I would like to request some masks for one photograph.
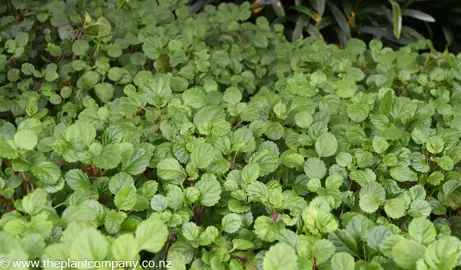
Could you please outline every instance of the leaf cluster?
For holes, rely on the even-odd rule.
[[[11,12],[1,18],[0,49],[0,215],[0,256],[17,260],[169,260],[173,269],[452,269],[461,265],[461,219],[457,212],[461,206],[461,56],[435,50],[423,40],[394,51],[376,39],[368,43],[352,38],[343,50],[311,37],[293,43],[286,40],[281,23],[271,26],[266,18],[260,16],[255,23],[247,22],[251,15],[250,4],[208,6],[195,15],[185,1],[53,1],[10,1],[8,8]]]

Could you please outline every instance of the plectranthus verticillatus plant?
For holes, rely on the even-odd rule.
[[[368,44],[352,38],[344,49],[311,38],[290,42],[285,39],[282,24],[270,25],[263,16],[250,23],[250,4],[209,6],[197,14],[192,14],[185,1],[75,1],[48,1],[11,1],[0,9],[0,157],[0,257],[20,260],[133,260],[171,261],[171,269],[334,269],[453,269],[461,263],[461,218],[458,212],[461,205],[461,174],[458,167],[461,157],[461,58],[452,54],[436,52],[429,41],[421,41],[393,51],[376,40]]]

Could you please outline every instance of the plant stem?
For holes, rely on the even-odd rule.
[[[29,194],[31,190],[30,186],[30,182],[24,171],[21,172],[21,173],[23,177],[26,187],[27,194]]]
[[[3,200],[8,206],[13,207],[14,207],[14,204],[9,200],[2,195],[0,195],[0,200]]]
[[[165,262],[167,258],[168,253],[170,245],[171,237],[172,236],[171,233],[171,228],[170,230],[167,241],[164,254],[163,257],[163,261]],[[163,269],[163,265],[162,264],[160,269]]]
[[[5,159],[2,159],[5,164],[10,168],[12,168],[11,164],[9,163],[7,159],[3,158]]]
[[[194,214],[195,218],[195,223],[198,225],[200,225],[201,211],[203,210],[203,206],[202,209],[200,206],[196,205],[195,205],[193,209]]]
[[[59,205],[54,206],[55,209],[61,206],[66,205],[66,202],[62,202],[62,203],[57,204]]]

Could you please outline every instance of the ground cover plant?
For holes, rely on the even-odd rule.
[[[458,211],[461,205],[461,174],[458,168],[461,157],[461,56],[434,51],[430,41],[422,41],[392,51],[376,39],[368,44],[352,38],[343,50],[310,37],[293,43],[285,39],[282,25],[271,26],[263,16],[254,23],[245,22],[251,15],[250,4],[207,6],[199,14],[192,14],[188,5],[179,1],[68,1],[11,1],[2,9],[0,43],[0,202],[0,257],[19,260],[138,260],[171,261],[171,269],[454,269],[461,264],[461,218]]]

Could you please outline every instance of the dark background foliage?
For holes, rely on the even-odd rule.
[[[265,16],[273,23],[283,23],[288,38],[294,40],[311,35],[329,42],[343,46],[351,36],[368,41],[372,39],[381,39],[386,45],[394,48],[414,42],[420,39],[430,39],[436,49],[442,51],[447,48],[451,51],[456,53],[461,51],[461,0],[409,0],[399,1],[377,0],[293,0],[258,0],[252,2],[254,17]],[[213,4],[217,5],[222,2],[242,3],[242,0],[229,1],[207,0],[190,1],[194,11],[199,11],[207,4]],[[396,30],[401,20],[401,27]]]

